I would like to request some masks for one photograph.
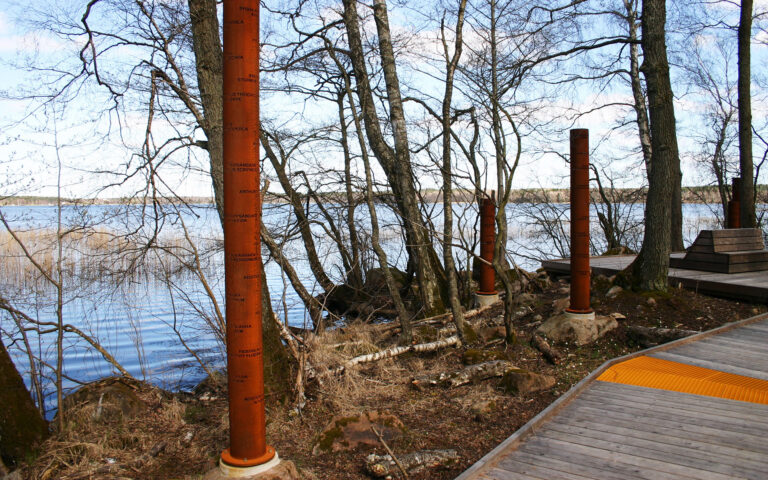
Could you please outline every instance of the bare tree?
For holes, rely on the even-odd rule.
[[[671,245],[672,209],[669,199],[673,197],[675,185],[679,185],[679,162],[673,101],[665,41],[666,9],[664,0],[643,0],[642,25],[642,43],[644,58],[641,70],[644,74],[648,90],[652,151],[652,166],[645,212],[645,233],[642,247],[635,261],[628,268],[632,275],[631,283],[643,290],[666,290],[668,283],[667,278]]]

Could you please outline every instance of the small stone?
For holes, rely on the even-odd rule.
[[[281,459],[277,465],[266,471],[253,476],[241,477],[246,480],[250,479],[267,480],[299,480],[301,478],[295,465],[292,461]],[[218,467],[211,470],[204,475],[202,480],[224,480],[234,477],[224,474]]]
[[[542,315],[539,314],[537,314],[532,317],[533,322],[541,322],[543,319]]]
[[[618,296],[623,290],[623,288],[617,285],[615,285],[609,289],[606,294],[607,299],[608,298],[614,298]]]
[[[523,293],[516,296],[515,299],[516,304],[521,305],[528,305],[533,304],[536,300],[536,296],[529,293]]]
[[[562,294],[566,294],[570,293],[570,288],[569,286],[565,286],[558,289],[558,293]]]
[[[480,401],[473,404],[470,408],[471,412],[477,417],[481,417],[490,413],[496,408],[496,403],[490,399],[485,401]]]
[[[616,319],[610,316],[595,316],[594,318],[575,316],[564,314],[560,314],[552,317],[542,324],[536,331],[553,341],[563,343],[567,342],[579,345],[585,345],[590,343],[605,335],[605,333],[618,327]]]
[[[622,321],[626,320],[626,316],[620,313],[616,312],[615,312],[608,315],[618,321]]]
[[[500,388],[507,393],[515,395],[519,395],[548,389],[553,387],[557,380],[551,376],[538,374],[522,369],[508,371],[503,377],[499,384]]]
[[[649,297],[646,303],[649,305],[654,306],[658,303],[657,302],[654,298],[650,297]]]
[[[569,297],[565,297],[563,298],[557,299],[553,301],[552,305],[553,307],[553,311],[556,313],[560,313],[564,311],[565,309],[569,307],[570,303],[570,299]]]
[[[314,456],[324,452],[352,450],[361,445],[380,446],[380,441],[370,428],[374,425],[388,443],[401,435],[405,427],[397,417],[386,412],[370,411],[358,415],[348,416],[335,416],[319,435],[312,452]]]

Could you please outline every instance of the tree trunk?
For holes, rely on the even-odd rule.
[[[741,7],[740,22],[738,32],[738,99],[739,121],[739,153],[741,181],[741,228],[756,228],[754,183],[753,174],[752,140],[751,85],[751,58],[750,47],[752,20],[753,0],[742,0]]]
[[[280,159],[270,144],[269,140],[276,142],[278,148],[282,149],[275,136],[262,129],[261,143],[278,177],[280,184],[287,196],[297,219],[299,230],[305,247],[308,263],[315,278],[326,293],[330,292],[335,288],[335,284],[328,277],[318,256],[310,226],[310,222],[305,212],[302,200],[291,183],[286,171],[286,164],[287,160],[281,152]]]
[[[200,97],[205,119],[204,124],[200,126],[206,135],[207,141],[204,148],[208,151],[210,162],[210,168],[215,200],[219,216],[223,216],[223,71],[222,46],[221,42],[216,0],[188,0],[190,14],[193,45]]]
[[[363,284],[363,275],[362,270],[359,238],[355,221],[355,211],[357,203],[353,190],[352,179],[352,156],[350,152],[347,133],[347,124],[344,115],[344,102],[347,95],[346,90],[340,92],[337,99],[339,111],[341,137],[341,141],[344,157],[344,168],[345,190],[347,202],[347,216],[346,220],[349,236],[350,248],[352,255],[352,263],[347,275],[347,283],[356,289],[361,289]],[[356,111],[352,113],[356,116]]]
[[[445,82],[445,91],[442,106],[442,132],[443,166],[442,172],[443,186],[443,203],[444,219],[443,242],[443,255],[446,274],[448,282],[448,291],[451,309],[459,337],[464,341],[464,317],[458,289],[456,269],[452,250],[453,238],[452,185],[451,142],[451,106],[453,91],[454,74],[462,53],[463,42],[462,35],[464,16],[467,0],[460,0],[456,28],[456,37],[453,57],[449,55],[447,40],[443,30],[442,40],[447,68]]]
[[[20,461],[24,460],[36,445],[48,436],[48,428],[47,424],[36,407],[24,383],[3,343],[0,340],[0,406],[0,453],[3,463],[9,466],[14,466]]]
[[[364,51],[359,27],[356,0],[344,0],[344,21],[348,36],[350,58],[352,62],[367,138],[388,179],[403,219],[410,262],[415,268],[424,315],[429,316],[443,311],[446,279],[444,270],[432,245],[432,241],[421,214],[411,163],[408,138],[388,20],[386,2],[382,0],[374,0],[374,16],[379,37],[380,56],[387,92],[387,99],[395,144],[394,150],[384,140],[369,81]]]
[[[679,159],[676,134],[673,100],[665,42],[665,25],[666,19],[665,0],[644,0],[642,16],[642,44],[644,59],[641,70],[645,76],[648,92],[652,148],[652,166],[645,213],[645,228],[643,245],[637,258],[630,266],[633,286],[646,290],[666,290],[668,283],[669,256],[671,247],[672,205],[670,201],[675,191],[675,184],[679,182]]]
[[[646,168],[647,176],[650,177],[651,171],[651,159],[652,155],[651,138],[645,94],[642,85],[640,75],[639,47],[635,42],[630,45],[630,79],[634,102],[633,106],[636,113],[636,119],[643,157]],[[629,38],[634,41],[638,40],[636,0],[625,0],[625,7],[627,15]]]
[[[205,118],[204,124],[200,125],[207,137],[206,148],[209,154],[211,174],[215,200],[220,219],[223,223],[223,56],[223,52],[221,43],[216,0],[188,0],[191,22],[198,85]],[[290,385],[292,377],[290,359],[280,339],[279,333],[266,314],[262,316],[263,339],[263,351],[265,374],[265,387]],[[263,308],[266,310],[271,308],[267,283],[265,278],[262,287]]]

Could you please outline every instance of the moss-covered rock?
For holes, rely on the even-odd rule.
[[[461,358],[463,364],[468,365],[472,365],[495,360],[507,360],[508,358],[504,352],[497,350],[488,350],[471,348],[464,351]]]
[[[514,395],[519,395],[548,389],[553,387],[556,382],[555,378],[551,376],[538,374],[522,369],[515,369],[506,372],[499,383],[499,388],[506,393]]]
[[[317,437],[313,450],[313,455],[318,455],[325,452],[352,450],[364,445],[373,446],[380,446],[380,441],[370,427],[374,427],[388,443],[407,432],[402,422],[395,416],[385,411],[369,411],[357,415],[345,416],[335,416]]]

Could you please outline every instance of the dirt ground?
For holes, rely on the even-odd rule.
[[[401,419],[405,433],[388,443],[397,456],[424,449],[456,449],[461,459],[457,464],[410,475],[414,479],[453,479],[606,360],[641,349],[626,333],[626,325],[704,330],[766,311],[765,306],[704,296],[685,290],[673,289],[662,295],[644,295],[623,291],[613,298],[605,298],[605,288],[593,287],[593,305],[598,315],[623,314],[619,327],[596,342],[587,346],[556,345],[565,358],[558,366],[551,365],[527,342],[536,326],[553,314],[553,303],[568,296],[568,283],[554,280],[544,291],[536,294],[525,315],[516,320],[519,342],[509,347],[502,341],[448,348],[426,354],[408,354],[378,362],[359,365],[343,374],[327,376],[322,387],[315,382],[308,385],[307,403],[299,413],[289,402],[268,401],[267,439],[283,458],[292,460],[306,479],[369,479],[364,470],[365,457],[372,452],[386,454],[382,446],[313,455],[312,451],[321,431],[334,415],[354,415],[363,411],[384,410]],[[22,478],[49,479],[123,478],[146,479],[195,479],[214,466],[222,449],[228,445],[226,395],[220,383],[210,382],[194,394],[167,394],[142,384],[129,384],[138,406],[120,404],[111,415],[99,411],[95,401],[84,399],[73,411],[69,427],[43,444],[40,455],[21,470]],[[520,368],[556,377],[556,385],[548,390],[522,395],[509,395],[499,390],[497,378],[455,388],[431,387],[418,390],[410,384],[415,375],[461,370],[464,353],[469,349],[482,350],[487,357],[507,359]],[[353,326],[315,338],[318,352],[334,353],[312,359],[331,364],[355,355],[377,350],[375,328],[368,326]],[[483,314],[488,321],[501,316],[500,304]],[[477,413],[476,404],[491,401],[489,412]],[[426,337],[438,329],[420,331]]]

